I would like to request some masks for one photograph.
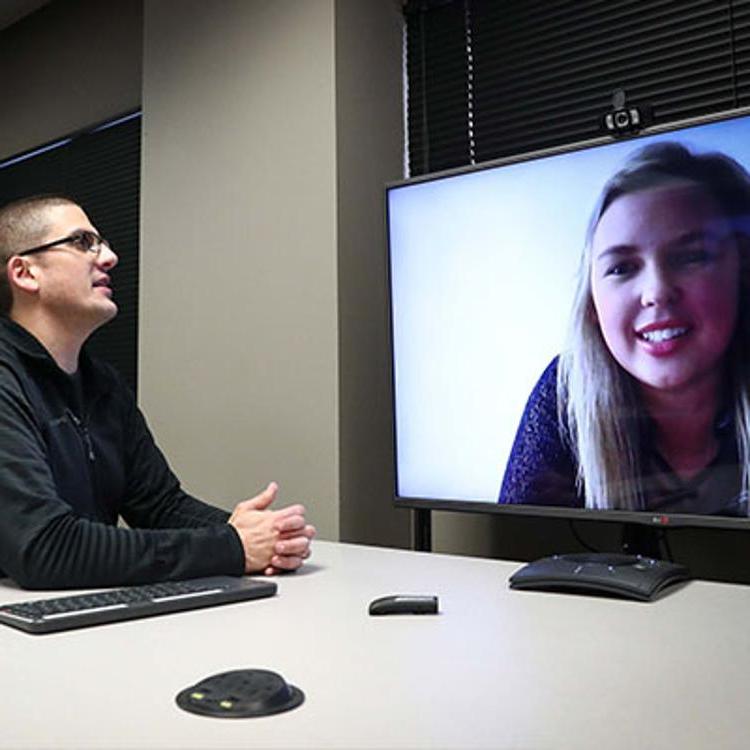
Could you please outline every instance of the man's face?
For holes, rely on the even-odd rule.
[[[27,257],[28,262],[33,264],[38,284],[38,302],[46,312],[50,313],[58,320],[79,330],[92,331],[115,316],[118,309],[113,299],[109,272],[119,262],[116,254],[105,245],[98,254],[84,251],[67,242]],[[75,204],[63,204],[46,208],[45,215],[47,230],[38,241],[39,245],[72,235],[81,231],[97,232],[83,210]]]
[[[646,389],[676,390],[702,383],[718,383],[724,358],[736,325],[739,293],[739,258],[737,245],[727,221],[712,198],[696,184],[680,184],[646,190],[617,198],[604,212],[593,234],[591,280],[593,301],[602,336],[616,361]]]

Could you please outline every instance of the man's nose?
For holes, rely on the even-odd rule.
[[[115,267],[119,261],[117,254],[110,247],[106,245],[102,247],[97,259],[97,265],[103,270],[107,271]]]

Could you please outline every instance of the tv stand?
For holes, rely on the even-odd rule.
[[[414,551],[424,552],[428,552],[432,551],[431,529],[431,513],[429,509],[418,508],[413,510],[412,523],[412,543]]]
[[[642,524],[634,523],[625,523],[622,530],[621,547],[623,554],[638,555],[655,559],[662,559],[664,555],[664,547],[665,533],[663,529],[650,527]]]

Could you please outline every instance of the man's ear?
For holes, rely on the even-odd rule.
[[[10,258],[7,264],[7,273],[8,279],[11,289],[15,288],[27,294],[36,294],[39,288],[39,284],[35,267],[23,258],[16,256]]]

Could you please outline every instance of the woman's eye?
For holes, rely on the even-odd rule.
[[[673,256],[673,264],[678,267],[682,267],[696,265],[702,265],[710,261],[712,257],[710,252],[703,248],[684,249]]]
[[[605,272],[605,276],[624,276],[632,273],[635,269],[635,263],[631,261],[621,261],[608,267]]]

